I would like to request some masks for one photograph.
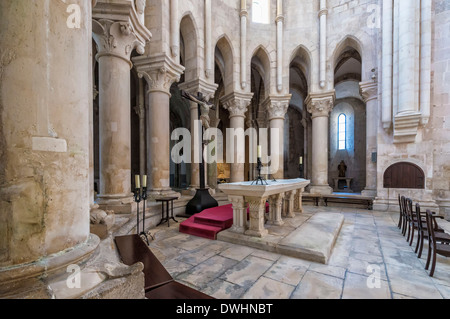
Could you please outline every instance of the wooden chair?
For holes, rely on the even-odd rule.
[[[403,224],[403,207],[400,193],[398,196],[399,208],[399,217],[398,228],[401,229]]]
[[[450,257],[450,242],[446,243],[440,242],[437,240],[435,230],[433,224],[433,215],[430,210],[427,210],[426,215],[428,235],[429,245],[429,249],[427,261],[425,268],[427,271],[431,263],[431,267],[429,275],[431,278],[434,274],[437,254],[447,257]]]
[[[406,198],[403,196],[398,195],[399,205],[400,210],[399,215],[399,221],[398,226],[401,230],[402,231],[402,235],[405,236],[408,220],[407,216],[406,215]]]
[[[429,234],[428,233],[428,223],[426,217],[426,213],[421,212],[420,204],[416,202],[416,211],[415,225],[418,231],[418,237],[415,252],[418,253],[418,258],[421,258],[423,249],[423,243],[424,239],[428,239]],[[436,215],[432,213],[432,220],[431,218],[432,223],[431,227],[433,228],[435,233],[435,237],[438,242],[446,242],[450,243],[450,236],[438,228],[437,224],[435,220],[436,218],[440,218],[443,216]]]

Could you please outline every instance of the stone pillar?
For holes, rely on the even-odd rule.
[[[180,194],[173,191],[170,187],[170,96],[170,89],[172,84],[179,81],[181,75],[184,70],[184,67],[174,62],[164,54],[150,57],[146,56],[137,57],[133,59],[134,63],[139,75],[144,77],[148,84],[149,89],[148,94],[149,108],[147,114],[147,150],[148,154],[147,159],[147,171],[149,175],[149,196],[152,197],[163,195],[180,196]]]
[[[204,11],[205,17],[205,75],[207,79],[213,76],[214,72],[213,58],[214,56],[212,44],[212,17],[211,4],[211,0],[205,0],[204,7],[205,7]]]
[[[304,188],[300,188],[302,189],[298,189],[296,192],[294,203],[294,207],[295,211],[302,213],[304,212],[303,210],[302,199],[302,195],[304,191]]]
[[[394,118],[394,143],[410,143],[415,141],[421,116],[419,110],[419,102],[416,95],[417,89],[416,64],[418,57],[416,50],[416,46],[418,49],[418,44],[416,40],[416,33],[419,22],[416,16],[416,1],[398,1],[398,50],[398,107],[397,112]]]
[[[256,237],[263,237],[268,234],[267,230],[264,226],[265,219],[266,203],[267,197],[256,197],[246,196],[245,199],[249,204],[249,214],[250,214],[248,231],[247,229],[245,232],[246,235]]]
[[[230,128],[239,134],[240,129],[244,134],[245,124],[245,115],[248,105],[251,103],[252,93],[237,93],[235,92],[221,98],[221,101],[225,109],[229,111],[230,115]],[[225,150],[225,154],[234,153],[234,159],[227,158],[227,162],[231,163],[231,171],[230,182],[241,182],[245,180],[245,139],[243,143],[235,143],[234,150]],[[226,148],[230,148],[228,144]]]
[[[247,229],[247,206],[243,196],[229,196],[228,198],[230,202],[231,200],[233,211],[233,224],[229,231],[232,231],[238,233],[244,233]]]
[[[277,28],[277,90],[279,94],[283,88],[283,29],[284,21],[283,10],[283,5],[282,0],[277,0],[277,16],[275,21]]]
[[[92,101],[91,12],[91,1],[71,0],[72,6],[79,9],[79,25],[68,20],[67,6],[61,3],[55,5],[50,1],[15,0],[17,1],[0,1],[0,99],[0,298],[51,298],[53,293],[48,286],[52,276],[65,273],[69,264],[84,263],[100,243],[98,237],[90,234],[89,138],[89,114]]]
[[[180,30],[179,26],[180,20],[179,22],[178,5],[179,5],[178,0],[170,0],[170,45],[171,53],[173,58],[178,58],[180,49],[179,50],[180,40]]]
[[[284,128],[285,116],[287,112],[291,95],[286,96],[271,96],[263,103],[263,107],[266,109],[268,116],[269,122],[269,126],[271,130],[271,134],[273,134],[273,130],[278,130],[279,141],[276,146],[270,143],[271,159],[271,175],[276,179],[284,179]],[[274,161],[279,163],[277,165],[273,165]],[[278,156],[277,159],[274,157]]]
[[[284,200],[284,202],[283,217],[292,218],[296,217],[295,216],[294,208],[295,202],[294,204],[295,198],[297,191],[295,190],[293,191],[286,192]]]
[[[105,3],[94,10],[93,31],[93,37],[97,46],[97,58],[99,65],[99,125],[100,147],[100,185],[98,199],[98,204],[105,209],[111,209],[118,213],[128,213],[132,211],[131,168],[130,86],[130,72],[132,65],[130,58],[132,52],[135,48],[140,54],[144,53],[144,44],[152,37],[148,30],[139,28],[131,22],[131,16],[124,11],[122,15],[114,15],[115,20],[111,20],[105,17],[112,16],[113,7]]]
[[[334,89],[333,91],[321,93],[311,93],[305,102],[308,110],[312,115],[312,167],[311,184],[310,193],[331,194],[333,190],[328,183],[328,160],[329,119],[329,114],[334,106],[335,94]]]
[[[377,184],[377,164],[372,161],[372,154],[377,152],[377,136],[378,114],[378,86],[376,82],[366,82],[360,84],[361,95],[366,104],[366,186],[362,193],[363,196],[376,196]]]
[[[191,179],[190,190],[195,194],[196,190],[200,187],[199,166],[199,159],[201,159],[201,138],[199,134],[194,134],[196,122],[198,124],[197,131],[200,133],[202,129],[200,122],[199,124],[198,104],[194,102],[190,102],[190,114],[191,136]],[[196,79],[196,80],[185,82],[179,85],[180,90],[182,90],[195,96],[201,92],[204,98],[207,101],[213,98],[218,85],[209,83],[201,79]],[[194,141],[198,137],[198,141]],[[205,164],[205,169],[208,167]]]
[[[393,105],[392,101],[393,95],[393,81],[392,83],[393,75],[393,0],[383,0],[383,17],[382,40],[382,116],[383,129],[387,130],[390,129],[392,125],[392,117]]]
[[[267,223],[273,225],[283,225],[284,223],[282,219],[283,204],[284,198],[284,193],[278,193],[280,194],[273,195],[269,197],[269,202],[270,206],[269,213],[269,217]]]
[[[241,25],[240,48],[240,52],[241,58],[240,63],[241,85],[241,90],[245,90],[247,83],[247,54],[246,56],[247,48],[247,20],[248,16],[247,5],[247,0],[241,0],[241,6],[240,17]]]
[[[326,84],[327,50],[327,17],[328,13],[327,6],[327,0],[320,0],[320,8],[319,12],[320,26],[320,82],[319,84],[322,89],[325,88]]]

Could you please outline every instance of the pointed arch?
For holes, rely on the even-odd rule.
[[[198,47],[199,49],[198,40],[198,29],[196,25],[195,20],[191,12],[187,12],[181,20],[180,25],[180,53],[181,63],[185,68],[184,76],[186,81],[197,79],[200,73],[198,62]]]
[[[256,48],[252,54],[251,63],[251,67],[252,73],[257,72],[261,78],[264,83],[265,93],[265,97],[268,97],[270,93],[271,83],[271,64],[270,55],[264,46],[261,45]]]
[[[218,67],[222,74],[225,90],[225,94],[233,93],[234,75],[234,51],[232,45],[232,43],[229,38],[228,35],[224,34],[217,40],[215,48],[215,61]]]

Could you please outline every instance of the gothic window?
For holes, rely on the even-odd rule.
[[[338,118],[338,149],[341,150],[345,150],[346,148],[347,129],[346,124],[347,121],[346,116],[345,114],[340,114]]]
[[[269,0],[253,0],[252,3],[252,20],[254,23],[258,23],[269,24],[270,22],[270,17]]]

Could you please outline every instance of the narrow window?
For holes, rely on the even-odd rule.
[[[268,24],[270,23],[269,4],[269,0],[253,0],[252,5],[252,21],[255,23],[259,23]]]
[[[338,118],[338,149],[341,150],[345,150],[346,148],[346,123],[346,116],[345,114],[341,114]]]

